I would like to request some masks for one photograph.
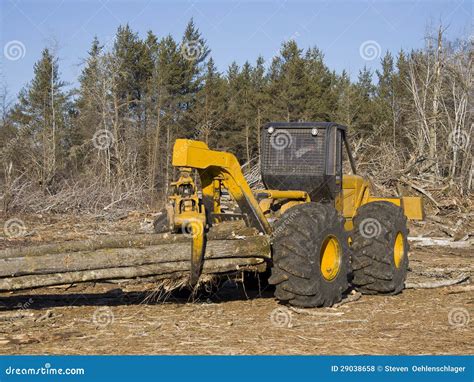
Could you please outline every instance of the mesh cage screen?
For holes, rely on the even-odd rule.
[[[320,127],[316,136],[311,135],[311,128],[275,128],[275,130],[271,135],[264,129],[262,139],[262,172],[271,175],[285,175],[292,174],[322,176],[325,172],[325,141],[326,129]]]

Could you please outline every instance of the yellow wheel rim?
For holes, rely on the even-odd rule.
[[[404,239],[403,234],[399,232],[396,237],[394,245],[394,261],[396,268],[399,268],[402,262],[405,255],[404,246]]]
[[[321,258],[321,262],[320,266],[321,272],[324,278],[329,281],[333,280],[338,274],[340,269],[341,261],[341,248],[339,242],[336,237],[332,236],[328,236],[324,241],[320,251]]]

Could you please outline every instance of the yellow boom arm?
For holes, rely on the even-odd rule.
[[[240,165],[236,157],[230,153],[210,150],[204,142],[182,139],[177,139],[175,143],[172,162],[173,166],[180,167],[189,167],[197,169],[200,177],[204,204],[206,212],[220,212],[220,189],[221,185],[225,187],[236,201],[240,209],[248,218],[253,226],[257,228],[264,233],[270,233],[271,229],[269,224],[242,173]]]

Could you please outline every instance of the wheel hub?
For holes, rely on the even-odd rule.
[[[399,268],[402,262],[405,255],[404,246],[404,240],[403,235],[400,231],[398,233],[395,240],[394,247],[394,263],[397,269],[398,268]]]
[[[331,281],[338,275],[341,263],[341,247],[336,237],[332,236],[328,236],[324,241],[322,246],[320,255],[321,261],[320,267],[321,273],[326,280]]]

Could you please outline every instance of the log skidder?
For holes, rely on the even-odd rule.
[[[209,228],[233,220],[243,220],[248,228],[270,240],[272,257],[257,272],[271,272],[269,282],[275,286],[275,297],[282,302],[304,307],[330,306],[339,301],[352,282],[355,287],[365,293],[398,293],[403,289],[408,263],[406,218],[423,219],[422,199],[415,197],[401,197],[383,198],[371,196],[369,181],[357,175],[355,165],[346,136],[346,127],[332,122],[272,122],[262,127],[260,138],[260,167],[264,189],[252,190],[243,175],[239,162],[233,154],[209,149],[204,142],[181,139],[176,140],[173,152],[173,164],[180,172],[180,180],[174,185],[166,213],[157,220],[155,227],[157,231],[168,229],[176,233],[192,233],[192,245],[190,285],[197,285],[202,267]],[[226,190],[238,205],[238,210],[229,213],[221,203],[222,189]],[[344,146],[352,171],[350,175],[342,174]],[[200,192],[192,181],[195,173],[199,176]]]

